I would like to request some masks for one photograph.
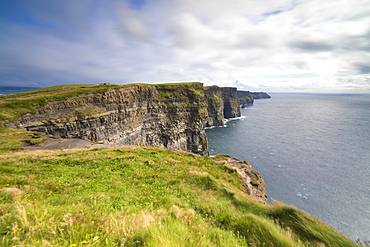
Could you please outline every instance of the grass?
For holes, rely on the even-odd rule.
[[[256,202],[242,191],[242,180],[235,171],[222,164],[214,162],[211,158],[156,148],[133,148],[129,149],[101,148],[103,149],[43,151],[8,153],[0,155],[0,245],[5,247],[10,246],[357,246],[355,244],[314,218],[294,208],[282,204],[266,205]]]
[[[14,95],[0,96],[0,246],[194,246],[357,246],[318,220],[297,209],[282,204],[266,205],[256,202],[243,192],[242,180],[234,170],[221,163],[216,163],[210,158],[156,148],[137,148],[125,149],[109,148],[82,150],[62,150],[23,152],[22,141],[36,145],[46,137],[34,133],[3,127],[1,123],[8,121],[13,122],[23,114],[35,112],[37,107],[44,105],[49,101],[60,100],[86,93],[104,92],[111,88],[134,86],[157,87],[160,100],[195,101],[188,107],[200,107],[204,92],[199,89],[200,83],[165,84],[99,85],[70,85],[45,88]],[[77,116],[83,117],[96,111],[92,109],[84,112],[76,112]]]
[[[174,101],[183,101],[187,102],[191,99],[194,99],[194,97],[198,97],[203,100],[204,95],[203,88],[202,84],[197,82],[191,82],[189,83],[178,83],[158,84],[154,84],[159,94],[159,99],[163,101],[169,100]]]
[[[199,96],[204,96],[202,91],[200,91],[193,88],[201,83],[193,82],[188,82],[184,83],[153,84],[133,84],[119,85],[109,84],[105,85],[99,84],[95,85],[91,84],[77,84],[56,86],[38,89],[22,93],[0,96],[0,123],[5,121],[14,122],[20,117],[28,113],[35,113],[37,107],[45,105],[48,101],[62,100],[82,94],[105,92],[109,89],[135,86],[148,87],[156,87],[160,94],[161,100],[173,99],[179,96],[185,99],[187,95],[181,95],[183,92],[188,93],[187,90],[189,90],[193,93]]]
[[[67,85],[48,87],[17,94],[6,95],[0,97],[0,121],[8,121],[13,122],[20,117],[28,113],[36,113],[36,107],[45,105],[48,101],[61,100],[69,98],[81,94],[90,93],[104,92],[111,88],[123,87],[116,85],[103,85],[90,87],[90,84],[75,84],[71,85]]]
[[[22,143],[29,143],[34,145],[37,144],[46,138],[45,136],[36,134],[36,133],[16,129],[6,128],[0,125],[0,155],[3,154],[10,152],[15,152],[23,150]]]

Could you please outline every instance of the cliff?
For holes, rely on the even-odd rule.
[[[251,95],[253,99],[268,99],[272,97],[265,92],[251,92]]]
[[[36,106],[34,111],[23,115],[15,121],[15,125],[30,131],[40,132],[63,138],[78,138],[100,143],[159,147],[187,151],[202,155],[208,155],[208,145],[204,128],[214,126],[223,126],[225,118],[231,118],[240,117],[240,104],[237,94],[236,88],[209,87],[204,89],[202,83],[178,83],[174,84],[159,84],[155,85],[143,84],[138,84],[122,86],[105,84],[106,90],[95,92],[80,93],[64,99],[48,101],[43,105]],[[78,90],[92,90],[101,87],[101,84],[78,87]]]
[[[241,116],[240,109],[240,102],[238,98],[236,88],[222,87],[212,86],[210,87],[205,87],[205,94],[208,106],[207,110],[208,112],[208,117],[206,123],[206,127],[219,126],[224,126],[224,118],[235,118]]]
[[[264,92],[257,92],[243,91],[239,91],[238,89],[237,94],[238,99],[239,97],[241,107],[244,108],[244,107],[249,105],[253,105],[254,101],[254,99],[266,99],[271,98],[271,96]]]
[[[76,138],[87,139],[91,141],[113,144],[148,146],[153,146],[187,151],[202,155],[208,155],[208,145],[204,127],[207,116],[207,105],[204,100],[203,84],[199,83],[188,83],[184,84],[146,85],[133,85],[124,87],[110,88],[105,92],[80,94],[64,100],[52,101],[43,106],[38,107],[36,113],[29,113],[21,117],[14,124],[20,126],[27,130],[41,132],[63,138]]]
[[[219,154],[212,158],[216,162],[223,163],[236,170],[243,180],[243,191],[257,201],[266,204],[268,204],[267,196],[266,191],[266,186],[264,181],[261,176],[257,173],[247,161],[242,161],[238,159],[225,155]]]

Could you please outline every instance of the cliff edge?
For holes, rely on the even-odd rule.
[[[267,99],[271,98],[271,96],[264,92],[258,92],[242,91],[238,90],[237,93],[237,97],[239,98],[240,102],[242,108],[249,105],[253,105],[255,99]]]
[[[45,95],[42,103],[38,104],[26,101],[32,96],[27,96],[24,102],[19,101],[22,105],[31,104],[30,109],[17,118],[13,125],[29,131],[39,132],[62,138],[76,138],[83,139],[98,143],[159,147],[186,151],[202,155],[208,155],[208,143],[204,128],[214,126],[223,126],[225,118],[231,118],[240,117],[240,102],[237,96],[237,88],[208,87],[204,88],[202,83],[196,82],[192,83],[154,84],[135,84],[122,86],[109,84],[83,85],[75,85],[75,90],[68,95],[54,99]],[[53,87],[39,91],[35,90],[32,97],[39,97],[46,91],[52,95],[65,88]],[[8,106],[13,108],[18,106]]]
[[[100,143],[160,147],[187,151],[202,155],[208,155],[208,145],[204,127],[204,123],[207,116],[207,105],[204,101],[203,85],[199,83],[188,83],[184,84],[148,85],[134,85],[109,88],[104,92],[80,94],[63,100],[51,101],[42,106],[37,107],[35,113],[28,113],[16,120],[15,125],[20,126],[29,131],[35,131],[63,138],[78,138]]]

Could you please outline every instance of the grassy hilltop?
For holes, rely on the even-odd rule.
[[[81,150],[22,151],[21,142],[26,141],[36,143],[44,137],[23,131],[0,127],[0,246],[172,246],[335,246],[358,246],[315,218],[295,208],[279,203],[267,205],[255,201],[243,191],[242,179],[234,169],[229,168],[226,164],[217,162],[223,159],[222,154],[212,158],[157,148],[100,148]],[[87,88],[65,86],[63,93],[60,87],[42,89],[17,95],[0,97],[0,115],[2,120],[12,120],[28,111],[32,111],[34,106],[43,104],[48,100],[60,99],[90,90],[107,90],[103,87]]]

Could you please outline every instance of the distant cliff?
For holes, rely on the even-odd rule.
[[[95,142],[102,142],[112,144],[117,144],[160,147],[187,151],[202,155],[208,155],[208,144],[206,135],[204,130],[206,126],[223,126],[225,118],[240,117],[240,104],[237,94],[236,88],[229,88],[211,87],[204,89],[203,83],[177,83],[175,84],[160,84],[156,85],[138,84],[121,87],[112,87],[103,92],[84,93],[62,100],[49,101],[45,105],[37,107],[35,113],[27,113],[18,119],[14,124],[30,131],[41,132],[63,138],[76,138],[85,139]],[[94,87],[99,85],[85,86]]]
[[[239,91],[238,89],[237,94],[238,99],[239,97],[241,107],[244,108],[244,107],[249,105],[253,105],[254,101],[254,99],[266,99],[271,98],[271,96],[264,92],[257,92],[243,91]]]
[[[208,118],[206,122],[206,127],[219,126],[224,126],[224,118],[235,118],[241,116],[240,109],[240,102],[237,96],[237,88],[222,87],[212,86],[210,87],[205,87],[205,93],[206,99],[208,106],[207,110],[208,112]]]

